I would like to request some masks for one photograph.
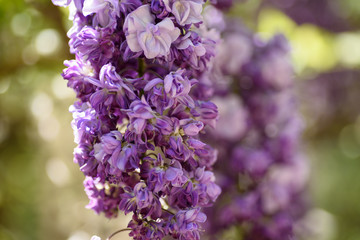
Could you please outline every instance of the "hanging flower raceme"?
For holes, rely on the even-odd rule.
[[[214,127],[217,117],[217,108],[212,102],[196,100],[190,92],[198,82],[197,78],[205,74],[211,64],[217,39],[213,39],[202,24],[203,0],[150,0],[146,1],[132,0],[67,0],[52,2],[56,5],[70,8],[70,18],[74,24],[68,33],[70,49],[75,55],[75,60],[66,61],[63,76],[68,82],[68,86],[75,90],[78,100],[70,109],[74,117],[72,124],[77,145],[74,151],[74,159],[86,177],[84,184],[86,192],[90,200],[88,207],[99,213],[104,213],[108,218],[116,217],[119,211],[127,214],[132,212],[133,218],[129,224],[130,236],[134,239],[162,239],[168,235],[176,239],[196,240],[200,238],[201,226],[206,220],[206,215],[202,212],[202,208],[211,206],[220,194],[220,187],[216,185],[212,167],[216,159],[217,151],[199,139],[199,134],[210,127]]]
[[[198,90],[209,87],[213,91],[208,95],[219,106],[219,121],[216,129],[203,137],[208,141],[216,143],[219,153],[219,164],[215,166],[215,171],[223,191],[215,206],[207,210],[208,220],[207,232],[210,239],[222,239],[228,234],[237,239],[247,239],[282,240],[295,238],[297,225],[306,212],[306,204],[304,192],[308,174],[308,165],[300,150],[300,139],[303,126],[296,104],[292,77],[293,73],[291,63],[289,59],[289,47],[284,36],[278,35],[267,42],[260,39],[238,24],[229,20],[228,25],[223,31],[223,42],[217,47],[217,53],[211,72],[204,72],[211,77],[199,78]],[[213,17],[220,13],[214,14],[217,10],[213,8],[209,8],[212,18],[205,15],[205,19],[209,19],[208,26],[223,26]]]

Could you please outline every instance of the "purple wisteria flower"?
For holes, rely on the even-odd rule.
[[[218,114],[216,105],[206,99],[197,99],[193,92],[200,78],[204,78],[212,63],[218,38],[213,38],[208,29],[202,25],[202,12],[205,2],[201,0],[143,0],[76,0],[60,1],[52,0],[56,6],[70,7],[70,18],[73,22],[73,27],[68,31],[70,51],[75,54],[75,60],[66,61],[63,77],[74,90],[78,99],[70,108],[74,118],[72,125],[77,146],[74,151],[74,159],[86,177],[84,184],[90,202],[87,207],[110,218],[117,216],[119,212],[134,215],[128,226],[131,238],[144,240],[170,238],[188,240],[199,240],[206,217],[202,209],[211,206],[220,194],[221,190],[216,183],[212,168],[217,156],[217,151],[200,139],[198,134],[207,132],[217,122]]]
[[[207,211],[208,219],[206,228],[209,239],[221,239],[228,234],[234,235],[236,239],[263,240],[276,240],[297,239],[294,230],[306,212],[306,204],[304,193],[309,170],[306,160],[300,150],[300,140],[303,124],[299,115],[295,99],[292,67],[289,58],[289,47],[285,38],[278,34],[267,42],[262,40],[235,22],[229,20],[227,28],[223,32],[223,41],[217,48],[217,53],[211,71],[204,74],[210,74],[210,78],[200,78],[196,91],[205,88],[213,90],[205,97],[212,98],[219,107],[219,121],[216,129],[204,135],[202,139],[215,143],[219,151],[219,160],[215,167],[215,171],[223,191],[215,206]],[[213,19],[205,15],[204,19],[211,19],[210,26],[220,29],[221,24],[212,25]],[[198,99],[205,95],[197,94]],[[210,13],[218,10],[212,9]]]
[[[117,0],[84,0],[83,5],[82,12],[84,16],[88,16],[94,14],[96,15],[93,18],[93,24],[95,25],[99,25],[102,27],[109,27],[112,25],[116,25],[117,17],[120,17],[119,1]]]
[[[175,17],[178,24],[182,26],[186,25],[199,23],[202,21],[202,17],[201,13],[203,8],[203,0],[163,0],[164,3],[167,11],[172,13]]]
[[[123,27],[125,32],[127,43],[131,51],[135,52],[139,52],[144,51],[146,58],[151,59],[158,57],[165,56],[169,54],[171,44],[178,38],[180,34],[180,30],[174,26],[173,21],[169,18],[164,18],[160,23],[155,24],[155,16],[151,14],[150,5],[146,4],[138,8],[127,16]]]

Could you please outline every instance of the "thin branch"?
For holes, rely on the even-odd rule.
[[[116,235],[122,232],[126,231],[130,231],[133,229],[129,228],[124,228],[126,229],[122,229],[115,232],[109,236],[106,240],[109,240]]]
[[[166,209],[162,208],[162,210],[171,214],[172,215],[176,215],[170,211]]]

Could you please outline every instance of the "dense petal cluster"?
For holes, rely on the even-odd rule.
[[[205,134],[203,139],[216,142],[219,153],[219,163],[215,167],[223,192],[216,205],[207,212],[209,221],[207,230],[210,239],[221,239],[224,233],[236,229],[236,238],[253,240],[257,239],[276,240],[295,239],[294,227],[306,212],[306,202],[303,195],[308,175],[308,166],[305,158],[300,154],[300,138],[303,126],[296,104],[292,78],[293,73],[291,63],[289,59],[289,47],[285,38],[281,35],[277,35],[267,42],[260,39],[250,32],[229,20],[228,26],[223,32],[223,43],[218,46],[216,58],[211,71],[211,82],[203,81],[200,77],[199,87],[214,89],[209,95],[219,107],[219,121],[216,129],[210,133]]]
[[[54,5],[70,7],[70,18],[74,24],[68,33],[70,49],[75,55],[75,60],[66,61],[63,76],[68,82],[68,86],[75,90],[78,100],[70,109],[74,118],[72,125],[77,145],[74,151],[74,159],[86,177],[84,184],[86,192],[90,200],[88,207],[99,213],[103,212],[109,218],[117,216],[118,212],[133,213],[133,218],[129,225],[133,239],[162,239],[166,236],[171,236],[175,239],[199,240],[202,224],[206,221],[206,215],[201,211],[203,207],[211,206],[221,192],[220,187],[216,185],[212,168],[217,156],[217,151],[199,139],[199,134],[214,126],[217,119],[217,108],[213,103],[195,98],[191,92],[200,77],[208,70],[212,60],[217,39],[212,39],[202,21],[203,0],[150,0],[146,1],[132,0],[73,0],[61,1],[53,0]]]

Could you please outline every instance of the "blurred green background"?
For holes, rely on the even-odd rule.
[[[0,189],[0,240],[47,239],[87,240],[94,234],[109,236],[113,231],[125,227],[126,223],[120,219],[110,221],[84,208],[88,201],[82,186],[83,177],[76,164],[72,163],[73,137],[70,123],[72,116],[67,110],[74,100],[74,93],[66,87],[66,83],[60,76],[64,60],[72,58],[68,50],[66,33],[71,24],[67,19],[66,10],[53,6],[50,0],[0,0]],[[295,67],[297,93],[307,128],[304,134],[304,150],[310,160],[312,175],[309,186],[314,208],[309,217],[319,233],[315,240],[360,240],[360,136],[360,2],[356,0],[250,0],[237,3],[230,11],[229,15],[241,17],[245,25],[266,39],[281,31],[289,38],[293,49],[292,54]],[[117,239],[125,239],[125,235]]]

